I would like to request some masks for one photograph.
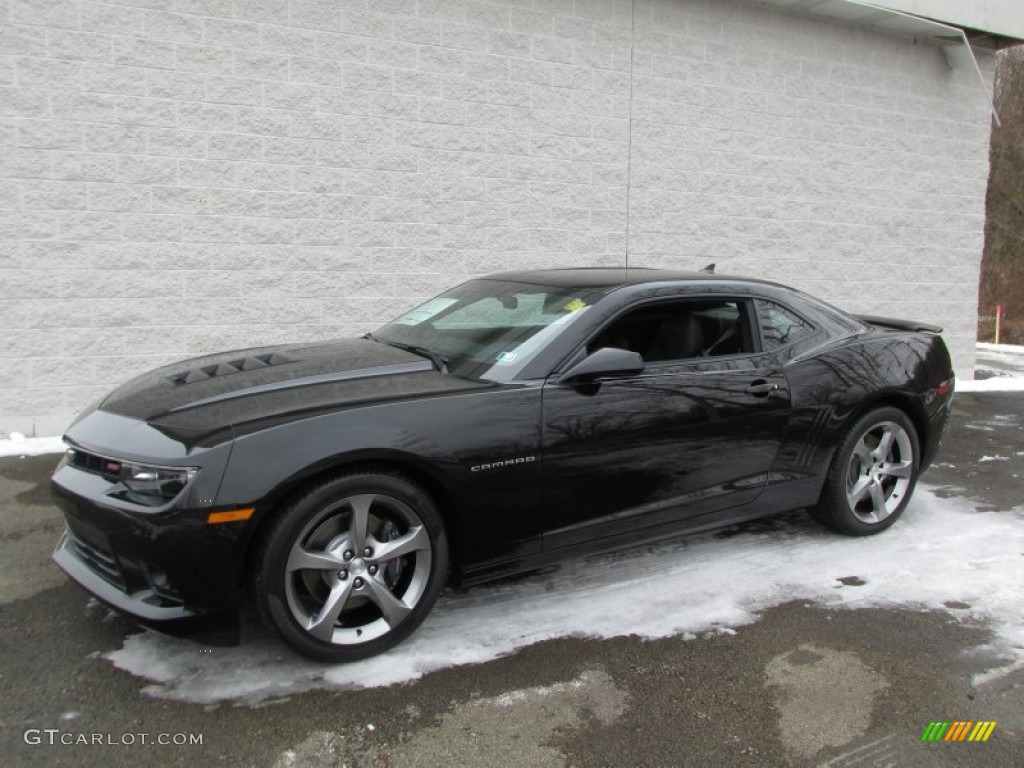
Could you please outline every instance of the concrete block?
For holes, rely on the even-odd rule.
[[[138,67],[132,67],[104,64],[86,64],[83,68],[81,74],[82,91],[94,91],[121,95],[146,96],[146,73],[154,71]]]
[[[211,102],[253,105],[261,105],[263,98],[263,83],[258,80],[211,76],[207,79],[205,100]]]
[[[70,59],[101,62],[110,62],[112,58],[113,47],[112,38],[107,35],[61,29],[50,29],[47,34],[48,48],[49,55],[57,59]]]

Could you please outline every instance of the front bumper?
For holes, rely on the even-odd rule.
[[[157,514],[125,510],[106,503],[95,491],[96,478],[64,464],[57,469],[51,483],[54,501],[64,514],[67,529],[58,544],[52,558],[71,579],[112,608],[164,633],[190,636],[210,644],[236,644],[239,638],[238,608],[244,568],[244,545],[249,522],[214,525],[205,523],[211,508],[171,510]]]
[[[176,621],[193,617],[195,613],[181,605],[161,597],[154,588],[141,589],[135,592],[126,592],[115,558],[73,537],[69,530],[65,530],[53,554],[54,561],[69,576],[82,587],[115,609],[145,621],[154,622]]]

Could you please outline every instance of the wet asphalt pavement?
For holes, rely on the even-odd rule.
[[[244,766],[760,766],[1019,766],[1024,764],[1024,668],[975,688],[970,678],[997,662],[978,649],[992,635],[985,625],[956,618],[951,612],[880,609],[842,610],[797,600],[766,610],[754,624],[695,638],[585,640],[571,638],[543,642],[493,662],[433,672],[413,684],[366,690],[304,693],[260,706],[191,704],[154,698],[142,692],[146,682],[113,667],[101,654],[120,648],[136,626],[99,608],[88,608],[88,597],[64,578],[48,560],[63,523],[49,501],[46,480],[57,456],[0,459],[0,764],[36,766],[233,765]],[[1024,501],[1024,394],[957,394],[953,421],[937,463],[923,478],[943,495],[971,498],[979,508],[1011,514]],[[994,720],[999,723],[988,742],[921,744],[921,732],[933,720]],[[164,734],[202,734],[202,745],[142,744],[140,733],[150,741]],[[59,744],[94,736],[124,744]]]

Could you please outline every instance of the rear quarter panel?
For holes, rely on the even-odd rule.
[[[792,397],[793,414],[773,469],[777,482],[800,485],[799,506],[813,504],[817,499],[836,448],[852,422],[872,407],[885,404],[897,405],[909,414],[917,427],[922,446],[921,468],[925,470],[934,458],[947,421],[951,396],[939,397],[934,388],[953,377],[950,357],[941,336],[932,334],[884,331],[873,329],[792,361],[786,367]]]

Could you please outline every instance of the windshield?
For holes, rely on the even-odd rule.
[[[599,291],[562,288],[498,280],[483,279],[470,281],[424,303],[372,333],[376,341],[420,348],[443,359],[451,373],[462,376],[500,381],[512,381],[552,338],[585,312],[602,295]]]

